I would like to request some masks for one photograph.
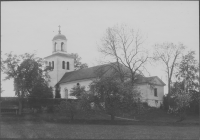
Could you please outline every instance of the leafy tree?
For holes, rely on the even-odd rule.
[[[165,72],[167,73],[168,81],[168,91],[169,95],[171,91],[171,87],[170,87],[172,82],[172,78],[174,73],[174,69],[178,66],[178,61],[177,61],[180,57],[182,53],[182,52],[184,49],[185,48],[183,44],[176,45],[172,43],[165,43],[161,44],[156,44],[155,47],[154,56],[154,60],[157,61],[162,62],[160,63],[164,64],[165,68],[166,68]]]
[[[190,51],[184,56],[182,58],[181,62],[180,62],[178,71],[176,75],[177,79],[177,81],[173,84],[172,91],[172,95],[174,98],[175,105],[173,109],[174,109],[176,113],[180,116],[180,121],[184,120],[185,116],[186,110],[189,109],[190,105],[194,105],[196,103],[194,102],[199,102],[199,98],[200,99],[198,95],[199,87],[199,77],[198,73],[199,71],[199,67],[197,62],[194,57],[195,53],[194,51]]]
[[[56,84],[55,89],[55,98],[61,98],[60,89],[60,88],[59,84]]]
[[[177,121],[183,121],[185,118],[186,110],[190,105],[191,100],[192,102],[191,97],[191,93],[185,90],[184,91],[183,84],[182,82],[176,82],[172,88],[172,92],[174,100],[174,106],[172,106],[172,113],[176,113],[179,117],[179,120]]]
[[[8,57],[6,59],[2,61],[2,65],[3,71],[6,76],[5,80],[10,79],[14,79],[14,87],[15,93],[19,98],[19,114],[21,114],[22,108],[22,100],[24,97],[33,96],[37,96],[39,95],[35,95],[36,91],[41,93],[39,94],[46,94],[46,90],[49,91],[50,95],[47,96],[51,96],[50,90],[50,88],[46,85],[48,85],[47,81],[49,80],[49,75],[48,77],[47,71],[51,69],[49,68],[44,68],[43,65],[44,61],[40,58],[36,57],[35,54],[30,54],[26,53],[22,55],[14,55],[11,53],[5,55]],[[41,88],[38,87],[38,83],[41,86],[45,86]]]
[[[142,74],[142,70],[146,70],[145,65],[149,58],[148,53],[145,47],[145,50],[142,45],[143,45],[144,40],[140,32],[135,30],[131,29],[124,25],[121,26],[115,26],[112,28],[108,28],[106,31],[105,35],[102,39],[102,45],[99,49],[100,52],[104,55],[106,59],[116,62],[114,67],[115,67],[116,72],[118,72],[120,76],[120,80],[123,82],[127,74],[124,70],[124,67],[130,72],[128,72],[130,79],[131,77],[131,84],[134,85],[136,80],[137,74]],[[112,63],[109,61],[105,63]],[[120,66],[122,65],[125,67]]]
[[[73,58],[74,56],[74,66],[75,70],[83,69],[84,68],[88,68],[88,65],[86,63],[82,63],[81,61],[81,57],[78,57],[80,56],[76,53],[72,53],[70,54]]]
[[[59,108],[60,112],[66,114],[70,114],[70,117],[73,122],[74,118],[74,117],[77,112],[77,102],[74,100],[65,100],[67,101],[62,101],[59,106]]]
[[[189,90],[199,90],[199,63],[195,59],[194,54],[195,56],[195,52],[194,51],[190,51],[184,56],[183,56],[179,66],[178,72],[177,72],[176,76],[179,81],[184,81],[186,90],[188,91]]]
[[[118,78],[112,77],[101,77],[101,78],[93,82],[90,88],[90,92],[93,94],[95,103],[100,109],[111,115],[111,120],[114,120],[117,113],[119,113],[119,111],[126,112],[130,112],[133,108],[133,104],[140,96],[139,92],[133,88],[131,83],[122,83]]]
[[[93,102],[93,96],[91,93],[90,95],[88,91],[87,93],[84,86],[76,85],[78,86],[74,86],[70,92],[73,97],[74,95],[77,99],[77,109],[78,109],[80,113],[85,114],[88,118],[93,112],[91,107],[91,103]]]

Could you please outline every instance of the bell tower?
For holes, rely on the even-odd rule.
[[[67,38],[63,35],[61,33],[60,27],[61,27],[59,24],[58,28],[59,26],[59,30],[57,35],[55,36],[54,37],[52,41],[52,51],[53,55],[55,53],[59,53],[57,52],[62,53],[67,53]]]
[[[69,72],[74,71],[74,59],[69,53],[68,55],[67,48],[67,39],[64,34],[63,36],[61,33],[60,26],[59,27],[58,34],[53,37],[52,42],[52,53],[51,55],[44,58],[46,62],[46,66],[48,66],[52,67],[52,71],[49,72],[50,79],[49,86],[54,87],[61,79],[64,75],[65,73]]]

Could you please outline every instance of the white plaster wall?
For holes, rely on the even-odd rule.
[[[59,82],[60,80],[66,72],[69,72],[74,71],[74,60],[75,59],[66,57],[58,56],[57,57],[57,71],[58,75],[57,73],[58,79]],[[62,68],[62,62],[65,61],[65,69]],[[71,69],[67,70],[67,62],[69,62],[70,66],[68,67]]]
[[[65,89],[68,89],[68,96],[69,94],[68,98],[75,98],[72,96],[70,96],[70,92],[73,87],[77,85],[78,82],[80,85],[81,86],[85,86],[85,90],[88,91],[89,90],[89,86],[92,82],[94,80],[88,79],[84,79],[86,80],[79,80],[71,82],[65,83],[60,84],[61,92],[60,90],[61,98],[65,98]]]
[[[57,84],[66,72],[74,71],[74,59],[72,58],[60,56],[54,56],[46,58],[47,63],[48,61],[47,65],[49,65],[49,60],[50,62],[54,61],[54,67],[53,71],[50,71],[49,73],[51,82],[50,80],[49,85],[53,87],[56,85],[54,84]],[[65,61],[65,69],[62,69],[62,61]],[[66,62],[69,62],[70,66],[70,68],[71,69],[67,70],[67,66]]]
[[[149,103],[147,104],[154,107],[160,107],[161,103],[163,102],[164,90],[164,86],[159,86],[155,85],[153,86],[155,87],[153,88],[149,87],[151,86],[147,84],[142,84],[144,85],[138,85],[138,88],[141,93],[142,99],[142,101]],[[154,96],[154,89],[155,88],[157,88],[157,96]],[[157,101],[158,103],[155,102]]]
[[[57,47],[56,52],[61,52],[61,42],[64,42],[64,44],[63,48],[66,53],[67,51],[67,41],[66,40],[56,39],[58,40],[53,40],[52,43],[52,52],[55,53],[54,51],[54,47],[55,41],[57,44],[57,46],[56,49]]]

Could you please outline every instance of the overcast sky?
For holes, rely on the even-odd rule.
[[[2,55],[11,51],[16,54],[22,54],[26,52],[30,52],[37,51],[37,56],[42,57],[42,58],[52,54],[52,39],[58,32],[58,26],[61,25],[61,33],[65,35],[68,39],[67,46],[67,53],[78,53],[82,58],[82,62],[88,63],[89,67],[97,65],[100,59],[100,55],[97,48],[101,44],[100,41],[108,27],[112,27],[117,24],[125,24],[134,29],[139,29],[146,38],[147,38],[144,45],[147,49],[151,49],[155,43],[171,42],[177,44],[181,42],[189,48],[187,50],[196,50],[196,58],[199,58],[199,1],[161,1],[163,2],[155,1],[55,1],[15,2],[1,2],[1,45]],[[151,76],[158,76],[166,83],[167,83],[165,74],[162,67],[157,65],[153,66],[147,66]],[[13,80],[9,81],[2,81],[2,87],[4,91],[1,96],[14,96],[13,85]],[[165,86],[165,94],[167,91],[167,86]]]

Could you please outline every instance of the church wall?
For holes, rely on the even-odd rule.
[[[61,96],[61,98],[65,98],[65,89],[69,90],[68,91],[68,94],[70,94],[71,89],[78,84],[77,83],[81,84],[79,85],[81,86],[85,86],[85,89],[86,91],[89,90],[89,86],[92,82],[92,80],[90,79],[86,79],[84,80],[79,80],[71,82],[65,83],[60,84],[61,92],[60,90]],[[68,96],[68,98],[75,98],[72,96]]]
[[[56,83],[58,83],[63,76],[66,72],[74,71],[74,62],[73,58],[64,57],[60,56],[51,56],[53,57],[46,58],[47,63],[48,61],[47,65],[49,65],[49,61],[50,62],[54,61],[54,68],[53,70],[49,72],[50,78],[51,81],[50,81],[49,85],[53,87],[54,87]],[[65,65],[65,69],[62,68],[62,61],[65,61]],[[68,61],[70,65],[70,69],[68,71],[67,68],[67,64],[66,64]]]
[[[154,87],[153,89],[149,84],[144,84],[142,85],[138,85],[138,88],[141,93],[142,99],[142,101],[147,102],[149,106],[158,107],[159,107],[162,102],[163,102],[164,90],[164,86],[160,86],[154,85]],[[157,88],[157,96],[154,96],[154,88],[156,88]]]
[[[57,71],[58,75],[57,74],[58,78],[58,81],[60,81],[60,80],[66,72],[74,71],[74,60],[72,58],[62,57],[57,57],[57,67],[58,67]],[[65,61],[65,65],[65,69],[62,68],[62,62]],[[71,69],[67,70],[67,64],[66,63],[69,62],[70,66],[68,67]]]

